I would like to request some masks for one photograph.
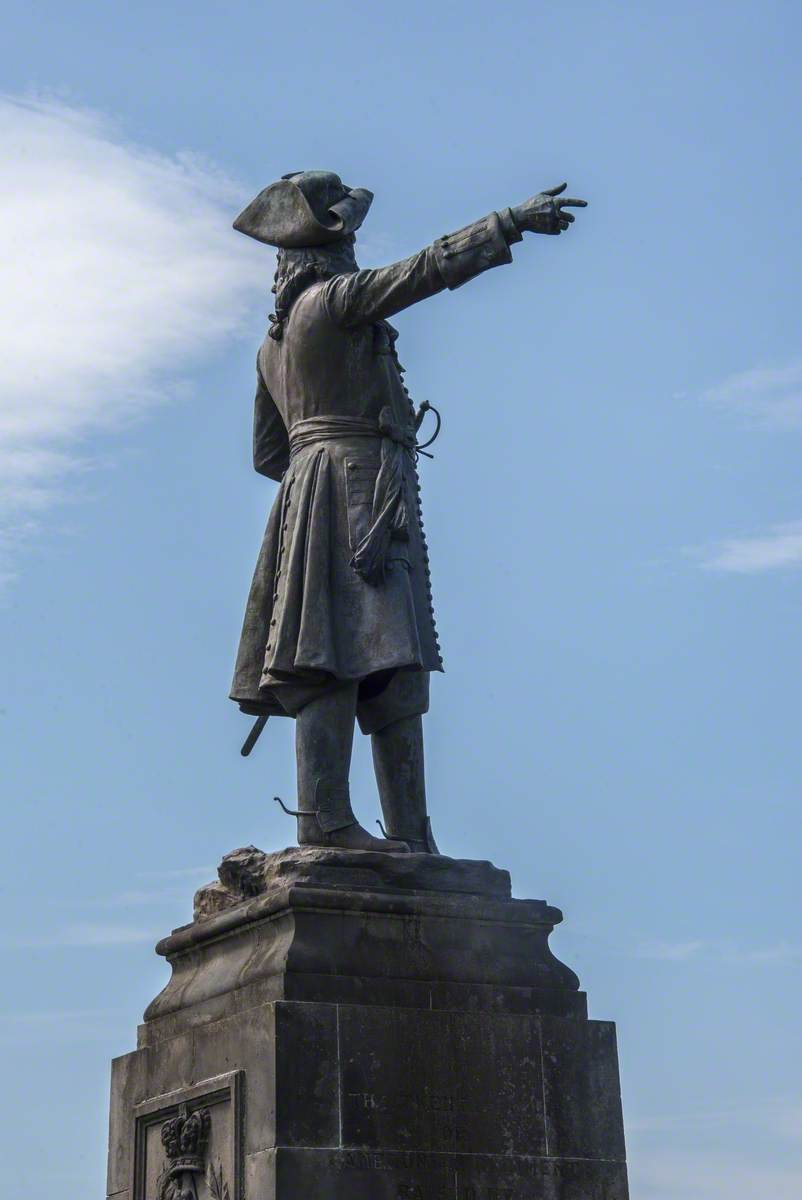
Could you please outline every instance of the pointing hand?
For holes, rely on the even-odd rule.
[[[587,207],[587,202],[581,199],[561,197],[567,186],[566,182],[558,186],[537,194],[522,204],[511,208],[512,217],[520,232],[529,231],[546,234],[558,234],[567,229],[575,219],[574,215],[565,210],[569,207]]]

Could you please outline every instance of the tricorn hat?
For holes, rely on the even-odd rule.
[[[233,223],[234,229],[265,243],[282,248],[297,248],[319,246],[338,240],[360,228],[373,199],[373,193],[365,189],[347,187],[335,173],[323,171],[293,172],[262,190],[239,215]]]

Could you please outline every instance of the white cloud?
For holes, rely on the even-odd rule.
[[[731,961],[748,965],[777,965],[784,966],[802,961],[802,947],[785,942],[780,942],[768,946],[745,949],[734,949],[731,953]]]
[[[766,1162],[752,1161],[738,1154],[667,1151],[631,1155],[630,1180],[632,1195],[644,1200],[762,1200],[769,1197],[773,1200],[798,1200],[802,1192],[802,1167]]]
[[[123,908],[153,905],[161,905],[174,900],[186,900],[187,896],[186,889],[176,887],[156,890],[129,890],[104,899],[97,902],[98,906],[104,906],[110,908]]]
[[[802,427],[802,361],[777,367],[760,367],[734,374],[702,393],[703,399],[712,404],[735,411],[748,418],[750,425],[763,428],[786,429]],[[729,573],[748,574],[802,565],[802,521],[798,520],[773,525],[766,533],[747,536],[725,538],[710,546],[688,550],[704,569]]]
[[[138,871],[139,878],[147,878],[164,880],[202,877],[208,879],[215,877],[217,872],[217,867],[209,865],[191,867],[159,870]]]
[[[103,116],[56,101],[0,97],[0,159],[6,184],[0,195],[0,520],[0,552],[11,553],[20,537],[28,536],[36,513],[61,496],[67,477],[93,458],[88,435],[114,429],[174,395],[183,375],[238,330],[257,295],[267,307],[273,257],[231,231],[231,218],[247,195],[208,163],[183,153],[170,158],[132,144]]]
[[[760,1130],[782,1140],[799,1143],[802,1132],[802,1103],[799,1099],[786,1096],[774,1097],[756,1096],[749,1103],[722,1108],[698,1108],[680,1112],[665,1113],[654,1116],[628,1117],[626,1124],[628,1132],[640,1138],[645,1134],[654,1133],[664,1134],[670,1131],[692,1133],[715,1129]]]
[[[802,1193],[802,1162],[800,1158],[801,1105],[798,1097],[768,1097],[753,1096],[748,1103],[719,1109],[700,1108],[626,1120],[632,1194],[644,1200],[754,1200],[772,1196],[772,1200],[796,1200]]]
[[[773,1114],[772,1128],[777,1135],[793,1142],[798,1146],[802,1145],[802,1103],[786,1104],[776,1110]]]
[[[80,947],[100,947],[126,945],[154,940],[152,931],[115,924],[83,922],[72,925],[66,929],[60,942],[63,946]]]
[[[732,375],[703,393],[703,399],[718,406],[736,411],[749,419],[750,423],[767,428],[790,428],[802,426],[802,363],[794,363],[780,367],[759,367]]]
[[[12,1012],[0,1013],[0,1043],[15,1045],[53,1041],[63,1044],[78,1040],[106,1040],[112,1030],[118,1026],[125,1014],[116,1010],[102,1009],[90,1009],[78,1010],[63,1009],[59,1010]]]
[[[690,940],[692,941],[672,942],[656,941],[645,943],[638,949],[640,957],[662,961],[681,962],[697,957],[707,944],[701,940]]]
[[[802,962],[802,946],[782,941],[764,946],[744,947],[731,940],[724,939],[714,940],[697,939],[677,942],[657,941],[643,942],[638,949],[638,957],[659,961],[679,963],[699,960],[734,966],[789,966]]]
[[[705,569],[725,572],[745,574],[784,568],[797,567],[802,564],[802,520],[774,525],[768,533],[756,536],[725,539],[705,550],[693,552]]]
[[[74,948],[100,948],[122,946],[146,942],[156,942],[160,935],[151,930],[118,924],[79,922],[67,926],[62,930],[48,936],[16,939],[6,944],[14,948],[43,948],[47,947]]]

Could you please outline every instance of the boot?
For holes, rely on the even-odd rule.
[[[422,719],[419,715],[400,719],[371,735],[374,766],[384,820],[384,828],[387,838],[399,838],[406,842],[412,852],[439,854],[432,832],[427,812],[425,784]]]
[[[386,853],[406,853],[410,850],[405,841],[374,837],[359,824],[352,810],[348,784],[339,784],[329,777],[317,778],[315,792],[316,806],[312,812],[300,810],[298,814],[298,845],[314,845],[347,849],[376,851]]]
[[[384,852],[408,852],[408,847],[402,842],[374,837],[359,824],[352,810],[348,782],[356,707],[357,684],[349,684],[327,693],[302,708],[296,718],[296,747],[299,806],[298,817],[298,844]]]

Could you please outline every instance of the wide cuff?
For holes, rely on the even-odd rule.
[[[433,245],[436,264],[446,286],[452,291],[490,268],[512,262],[512,256],[499,213],[493,213],[452,234],[439,238]],[[510,216],[509,225],[515,226]]]
[[[507,207],[500,211],[498,214],[503,235],[508,244],[513,244],[523,240],[523,235],[513,218],[511,208]]]

